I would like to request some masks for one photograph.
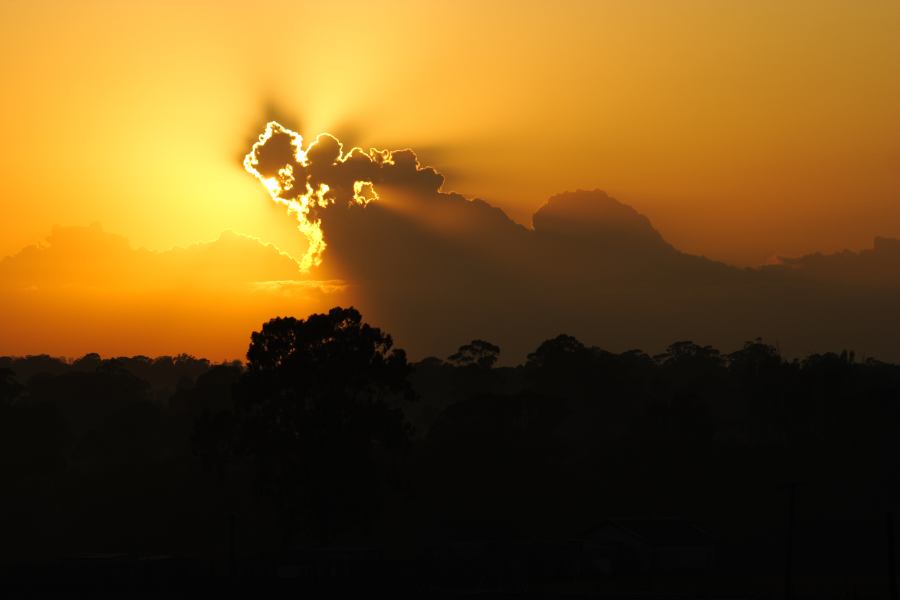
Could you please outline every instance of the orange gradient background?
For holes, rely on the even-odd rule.
[[[868,247],[875,235],[900,237],[900,2],[664,0],[537,2],[174,2],[59,2],[4,0],[0,5],[0,129],[3,141],[0,159],[0,258],[45,239],[53,227],[98,223],[138,248],[160,251],[212,241],[228,229],[274,245],[298,259],[306,249],[294,223],[242,169],[241,159],[267,120],[274,117],[309,138],[330,131],[350,145],[411,149],[446,176],[445,189],[488,200],[525,225],[549,195],[572,188],[601,188],[640,211],[679,249],[739,265],[760,265],[774,256]],[[81,329],[53,337],[0,323],[0,353],[161,352],[191,351],[219,359],[240,356],[248,331],[241,328],[227,344],[215,336],[221,324],[195,325],[189,336],[157,344],[153,325],[129,335],[98,329],[87,339]],[[240,328],[293,307],[298,314],[312,306],[247,293],[240,308]],[[42,320],[54,308],[20,300],[16,323]],[[151,297],[124,294],[116,306],[144,310]],[[190,301],[207,307],[218,300],[213,288],[197,291]],[[83,290],[72,294],[72,302],[91,302]],[[66,302],[61,286],[54,302]]]

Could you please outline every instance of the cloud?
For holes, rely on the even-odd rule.
[[[300,231],[307,237],[309,248],[300,265],[305,269],[319,264],[326,245],[320,227],[322,210],[331,205],[342,207],[352,204],[364,205],[378,196],[374,189],[383,185],[408,189],[415,193],[437,193],[444,181],[443,177],[430,167],[422,167],[411,150],[388,151],[373,149],[366,151],[356,147],[346,152],[338,139],[329,134],[321,134],[304,149],[301,135],[271,120],[244,160],[244,167],[263,183],[273,200],[285,205],[297,218]]]
[[[891,304],[899,300],[891,268],[872,273],[885,284],[878,293],[835,276],[810,277],[812,260],[776,269],[741,269],[681,252],[666,241],[645,216],[599,190],[567,192],[553,197],[535,214],[531,230],[515,223],[502,211],[486,203],[441,191],[442,175],[420,164],[413,151],[347,150],[334,137],[325,134],[305,148],[299,136],[272,123],[247,157],[248,168],[268,186],[275,200],[300,205],[299,213],[315,228],[322,241],[316,260],[322,260],[342,279],[353,283],[353,300],[367,318],[385,328],[414,355],[446,355],[462,343],[479,337],[502,345],[507,361],[521,358],[542,340],[564,332],[615,351],[638,347],[654,352],[681,338],[733,349],[758,336],[780,344],[784,352],[797,354],[845,347],[891,359],[900,359],[894,340],[900,332]],[[371,181],[374,200],[365,203],[354,197],[354,183]],[[897,266],[897,260],[883,253],[885,264]]]
[[[14,255],[0,260],[0,288],[26,287],[37,289],[82,286],[148,289],[156,287],[169,287],[179,282],[206,283],[213,285],[234,284],[264,280],[296,279],[300,277],[297,263],[289,256],[272,245],[232,232],[225,232],[215,241],[157,252],[144,249],[133,249],[124,237],[104,231],[97,223],[87,227],[55,227],[44,243],[27,247]]]
[[[879,288],[900,286],[900,240],[876,236],[872,248],[854,252],[849,250],[830,254],[816,253],[800,257],[779,257],[778,264],[766,267],[771,270],[787,270],[796,275],[814,280],[858,286],[865,286]]]
[[[613,351],[638,347],[654,354],[673,341],[687,339],[728,349],[761,335],[790,355],[844,348],[890,360],[900,360],[900,326],[895,307],[900,301],[900,241],[879,238],[871,250],[783,259],[780,265],[756,269],[740,269],[682,252],[668,243],[645,216],[599,190],[558,193],[534,214],[532,229],[513,222],[504,212],[480,200],[442,191],[442,178],[434,169],[422,166],[413,151],[345,150],[336,138],[322,135],[305,148],[297,134],[274,127],[252,153],[259,176],[276,198],[304,219],[308,234],[321,235],[320,268],[310,259],[302,266],[272,245],[228,231],[217,240],[159,252],[132,247],[126,239],[94,227],[56,227],[46,241],[0,261],[0,353],[52,352],[77,356],[94,350],[106,354],[173,354],[188,352],[219,360],[243,356],[250,332],[275,315],[303,316],[339,305],[356,305],[369,321],[389,331],[412,356],[447,355],[471,339],[485,339],[502,346],[504,360],[518,361],[543,341],[564,332]]]
[[[295,260],[274,246],[237,233],[226,232],[213,241],[158,252],[132,248],[126,238],[106,232],[97,224],[86,227],[56,227],[45,241],[0,260],[0,354],[47,352],[76,355],[95,350],[108,354],[189,352],[219,359],[242,357],[251,331],[273,315],[322,310],[344,301],[345,282],[333,280],[320,281],[300,272]]]

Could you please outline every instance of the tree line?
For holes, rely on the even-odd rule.
[[[0,358],[0,479],[3,483],[4,557],[43,556],[104,551],[210,556],[231,552],[247,558],[297,547],[396,544],[420,548],[444,539],[571,539],[609,516],[675,515],[704,523],[718,533],[723,569],[778,572],[780,563],[767,550],[783,530],[783,488],[790,484],[811,489],[805,515],[811,520],[830,518],[826,498],[842,505],[848,519],[866,520],[862,506],[875,501],[889,510],[894,503],[900,423],[900,367],[840,350],[787,361],[773,346],[758,338],[729,353],[681,340],[654,357],[640,351],[608,352],[563,334],[541,343],[521,365],[497,367],[502,349],[486,340],[472,340],[446,358],[430,357],[412,364],[387,333],[366,323],[354,308],[335,308],[326,314],[272,319],[252,335],[245,363],[214,364],[187,356],[104,359],[92,354],[70,363],[48,357]]]

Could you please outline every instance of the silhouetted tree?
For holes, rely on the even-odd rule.
[[[170,406],[177,412],[186,414],[193,418],[194,424],[190,439],[194,454],[200,457],[206,469],[215,471],[221,480],[227,467],[235,459],[235,426],[233,389],[240,379],[243,371],[241,365],[217,365],[198,378],[195,387],[178,389],[170,400]]]
[[[427,441],[431,463],[429,473],[441,502],[448,502],[445,508],[457,519],[471,520],[508,518],[515,512],[526,514],[533,510],[535,491],[558,466],[560,443],[555,430],[565,415],[565,407],[558,400],[527,392],[510,395],[486,395],[472,397],[453,404],[441,413],[429,433]]]
[[[60,468],[63,463],[63,453],[70,440],[69,432],[54,405],[48,402],[36,403],[24,397],[24,387],[15,380],[13,372],[7,369],[0,369],[0,479],[37,476]]]
[[[668,346],[665,352],[655,357],[657,361],[664,366],[686,369],[690,371],[701,371],[709,369],[714,369],[724,366],[725,360],[720,351],[710,346],[701,346],[691,341],[678,341]]]
[[[857,417],[863,407],[859,399],[858,378],[861,374],[860,365],[856,365],[854,354],[845,350],[840,353],[812,354],[801,361],[802,387],[795,399],[794,413],[804,417],[809,425],[810,432],[822,442],[834,435],[839,436],[849,430],[850,420]]]
[[[409,369],[404,351],[393,348],[392,337],[363,322],[355,308],[334,308],[326,314],[315,314],[305,319],[277,318],[265,323],[261,331],[252,333],[246,372],[236,387],[237,413],[241,451],[253,457],[261,489],[276,499],[286,516],[286,532],[289,536],[298,520],[323,544],[342,530],[364,530],[376,512],[378,479],[375,472],[379,452],[405,447],[410,433],[397,404],[413,396],[407,381]]]
[[[203,557],[186,569],[196,575],[234,549],[237,580],[251,583],[279,542],[294,542],[298,531],[319,542],[348,542],[360,547],[406,545],[424,584],[436,572],[488,573],[471,568],[478,553],[485,568],[509,561],[538,579],[561,576],[548,564],[587,565],[586,545],[563,551],[557,541],[577,536],[610,516],[670,515],[695,519],[717,531],[723,577],[771,569],[766,559],[783,524],[782,482],[799,480],[798,524],[828,516],[823,536],[798,535],[797,555],[809,562],[843,568],[853,559],[879,565],[880,546],[855,533],[867,530],[870,508],[883,502],[896,515],[900,486],[892,475],[900,471],[900,367],[872,360],[857,361],[849,350],[786,361],[774,347],[756,338],[730,354],[682,340],[654,359],[639,351],[611,353],[564,335],[545,341],[518,367],[497,367],[489,344],[475,339],[448,362],[430,357],[411,367],[386,334],[365,324],[356,310],[338,308],[306,319],[272,319],[253,335],[247,364],[211,365],[194,357],[84,357],[73,362],[49,357],[0,357],[0,561],[75,555],[100,548],[139,556],[154,553]],[[350,552],[327,550],[278,555],[279,566],[302,555],[301,576],[288,585],[309,585],[309,578],[331,585],[331,566],[345,578],[372,584],[371,572],[391,569],[384,560],[346,560]],[[855,531],[851,540],[843,540],[839,518]],[[406,404],[412,388],[425,401]],[[203,477],[203,463],[217,472],[220,477]],[[407,419],[421,426],[411,441]],[[677,530],[654,529],[665,540]]]
[[[752,425],[754,430],[752,435],[759,440],[763,439],[777,441],[786,440],[791,428],[789,422],[788,404],[793,378],[796,368],[783,360],[775,347],[765,343],[758,337],[755,341],[745,343],[743,347],[727,356],[728,368],[736,394],[739,399],[740,417],[746,425]]]
[[[573,361],[580,362],[587,358],[588,350],[580,341],[573,337],[565,334],[561,334],[556,337],[544,342],[532,353],[527,356],[527,366],[537,368],[557,369],[573,365]]]
[[[73,370],[91,372],[96,370],[102,362],[101,356],[97,353],[89,353],[77,359],[72,364]]]
[[[480,339],[476,339],[469,343],[459,347],[457,352],[448,357],[448,364],[452,366],[451,372],[452,392],[457,398],[467,398],[477,395],[482,395],[493,392],[498,380],[498,374],[493,368],[500,354],[500,347]]]
[[[589,381],[593,376],[590,367],[593,352],[573,336],[562,334],[541,344],[538,348],[527,356],[526,369],[535,388],[540,393],[555,396],[591,396],[591,385]]]
[[[6,406],[12,403],[22,390],[22,386],[16,381],[14,373],[8,369],[0,369],[0,406]]]
[[[118,412],[127,404],[149,400],[150,388],[148,383],[132,374],[117,360],[104,361],[94,372],[69,371],[55,376],[43,374],[34,376],[29,382],[27,391],[29,404],[51,404],[68,423],[74,434],[79,435],[102,426],[105,419]]]
[[[663,376],[672,393],[677,396],[695,396],[697,401],[709,403],[722,395],[722,390],[727,374],[725,357],[716,349],[710,346],[701,346],[691,341],[680,341],[669,345],[664,353],[654,357],[661,366]]]
[[[477,339],[467,344],[460,346],[457,352],[448,357],[448,361],[457,366],[463,367],[472,366],[484,369],[490,369],[497,362],[500,352],[500,347],[483,340]]]

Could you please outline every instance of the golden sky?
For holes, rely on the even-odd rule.
[[[563,190],[601,188],[643,213],[678,248],[740,265],[760,265],[775,256],[868,247],[875,235],[900,237],[900,1],[668,0],[517,2],[298,2],[75,1],[1,0],[0,5],[0,126],[3,142],[0,159],[0,258],[46,238],[53,226],[100,224],[137,247],[158,251],[215,240],[225,230],[237,231],[301,257],[305,246],[294,225],[241,167],[241,159],[268,118],[275,117],[309,138],[328,130],[353,145],[416,149],[420,159],[446,175],[445,189],[488,200],[525,225],[548,197]]]

